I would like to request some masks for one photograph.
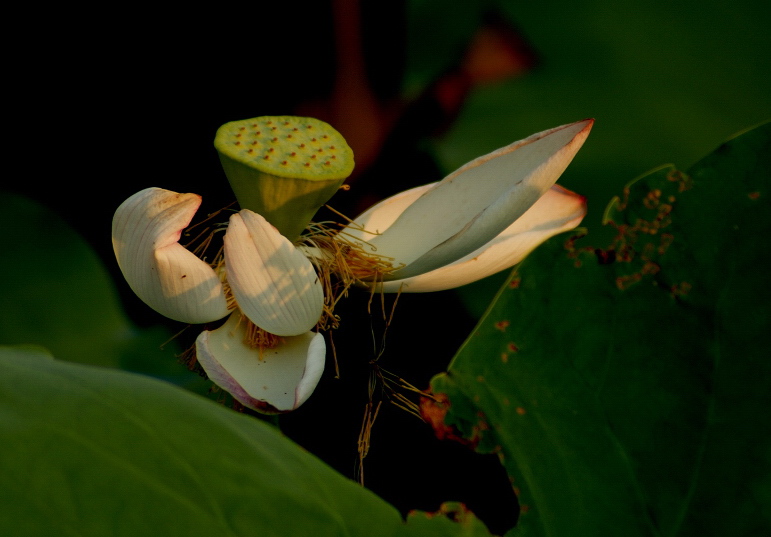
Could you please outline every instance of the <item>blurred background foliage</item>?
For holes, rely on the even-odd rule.
[[[206,391],[206,385],[176,370],[169,357],[189,343],[184,334],[160,352],[158,346],[181,328],[149,310],[127,289],[110,252],[110,222],[115,208],[131,194],[150,185],[204,195],[202,213],[223,207],[233,200],[211,143],[221,123],[260,115],[309,114],[332,123],[350,141],[358,160],[349,191],[334,198],[332,206],[352,216],[377,199],[439,178],[467,160],[538,131],[591,116],[598,120],[590,138],[560,183],[588,197],[590,211],[584,223],[602,244],[601,215],[608,201],[632,178],[669,161],[684,170],[732,135],[771,117],[770,5],[756,0],[666,2],[658,0],[613,3],[556,1],[545,4],[511,1],[440,2],[405,0],[382,3],[340,0],[319,2],[165,6],[119,5],[94,10],[66,5],[19,17],[19,25],[41,45],[34,50],[16,41],[8,66],[15,125],[11,154],[25,164],[19,173],[6,173],[2,196],[6,240],[0,296],[0,343],[37,342],[63,358],[144,372]],[[438,442],[420,422],[389,406],[380,414],[368,458],[368,486],[402,509],[436,509],[440,500],[459,499],[493,517],[508,509],[495,503],[508,486],[495,459],[479,459],[458,446]],[[310,402],[283,422],[285,432],[346,475],[352,475],[372,356],[371,320],[359,318],[365,300],[354,296],[341,312],[344,327],[334,336],[343,379],[327,375]],[[505,273],[454,292],[402,297],[381,362],[420,388],[445,367],[503,281]],[[491,481],[503,483],[490,496],[484,496]],[[16,193],[43,205],[34,207]]]

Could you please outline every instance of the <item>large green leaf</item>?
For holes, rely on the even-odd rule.
[[[0,535],[17,537],[86,536],[292,536],[356,535],[367,536],[428,535],[488,535],[482,523],[458,507],[446,506],[446,517],[415,513],[406,525],[395,509],[364,488],[343,477],[281,435],[275,428],[161,381],[116,370],[57,361],[41,350],[0,347]]]
[[[60,217],[48,208],[26,197],[8,192],[0,192],[0,226],[6,233],[3,248],[6,261],[0,267],[0,345],[36,344],[46,348],[59,358],[65,360],[120,368],[152,374],[201,390],[205,388],[199,378],[177,363],[174,354],[180,351],[173,341],[161,348],[162,344],[170,338],[170,333],[159,327],[143,329],[135,326],[126,316],[119,301],[116,289],[100,259],[87,243]],[[104,223],[105,241],[109,244],[109,223]]]
[[[766,343],[771,321],[771,288],[766,280],[771,254],[767,245],[771,231],[771,124],[766,124],[726,143],[685,173],[667,165],[631,183],[609,207],[605,218],[617,234],[609,248],[589,246],[591,237],[551,240],[520,265],[444,374],[434,378],[431,389],[450,398],[434,410],[448,413],[438,431],[464,436],[481,451],[497,451],[517,490],[522,508],[519,524],[511,535],[548,536],[771,535],[771,424],[766,413],[771,406],[771,362]]]
[[[0,197],[0,225],[7,232],[3,248],[9,262],[0,264],[0,298],[4,306],[0,309],[0,344],[38,344],[50,349],[63,359],[81,360],[115,366],[119,363],[118,353],[114,352],[117,340],[128,336],[131,329],[120,308],[114,288],[96,255],[80,237],[59,217],[45,207],[25,197],[4,191]]]

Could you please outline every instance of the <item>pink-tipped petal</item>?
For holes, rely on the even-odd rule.
[[[204,323],[223,318],[228,313],[227,304],[220,279],[212,268],[178,243],[183,229],[188,226],[201,203],[201,197],[195,194],[182,194],[158,188],[148,188],[128,198],[117,210],[113,218],[112,233],[113,248],[121,271],[134,292],[148,305],[163,315],[175,320],[188,323]]]
[[[554,184],[573,158],[589,134],[594,120],[585,120],[545,131],[509,145],[468,163],[426,191],[403,211],[382,234],[371,238],[370,243],[377,248],[378,254],[394,258],[396,263],[406,265],[391,275],[392,279],[402,279],[427,272],[451,263],[472,252],[493,239],[524,213]]]
[[[586,213],[585,198],[559,186],[555,185],[548,191],[523,215],[494,239],[475,251],[448,265],[420,275],[405,279],[386,282],[376,289],[386,292],[429,292],[450,289],[473,282],[506,269],[518,263],[536,247],[554,235],[574,228],[579,225]]]
[[[223,326],[213,331],[204,331],[198,337],[196,343],[196,353],[198,361],[213,382],[228,392],[244,406],[263,413],[272,414],[283,413],[296,409],[310,397],[323,373],[325,362],[325,344],[322,334],[310,332],[286,338],[275,348],[257,349],[251,348],[244,343],[246,321],[236,310]]]

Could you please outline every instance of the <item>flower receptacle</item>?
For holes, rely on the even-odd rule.
[[[265,116],[227,123],[218,129],[214,143],[226,175],[241,207],[262,215],[285,236],[293,241],[297,239],[318,210],[339,188],[354,168],[353,152],[339,132],[320,120],[290,116]]]

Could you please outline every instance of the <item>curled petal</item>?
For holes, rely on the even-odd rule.
[[[190,323],[206,323],[222,318],[228,314],[227,304],[220,279],[212,268],[178,243],[183,229],[188,226],[201,203],[201,197],[195,194],[182,194],[158,188],[147,188],[130,197],[117,210],[113,218],[112,233],[113,248],[121,271],[134,292],[148,305],[163,315],[175,320]]]
[[[470,283],[491,275],[517,264],[529,253],[548,238],[577,226],[586,214],[585,198],[559,186],[555,185],[548,191],[523,215],[494,239],[475,251],[448,265],[420,275],[404,279],[386,282],[376,288],[385,292],[428,292],[449,289]]]
[[[473,160],[427,190],[404,210],[383,233],[372,238],[370,243],[377,248],[378,254],[394,258],[403,268],[391,274],[392,279],[400,279],[424,273],[446,265],[474,251],[497,236],[530,208],[557,180],[584,142],[593,124],[593,120],[585,120],[542,132]]]
[[[286,337],[276,348],[257,349],[251,348],[244,343],[246,319],[241,318],[240,312],[234,312],[221,328],[211,331],[204,331],[198,337],[196,343],[197,359],[211,380],[230,393],[243,405],[257,411],[270,414],[286,412],[296,409],[308,399],[315,388],[323,372],[325,363],[325,344],[322,334],[309,332],[291,337]]]
[[[260,215],[245,209],[231,216],[224,241],[227,278],[234,296],[241,310],[254,324],[268,332],[281,336],[299,335],[313,328],[320,319],[323,309],[324,297],[323,290],[311,262],[286,238],[282,235]]]

